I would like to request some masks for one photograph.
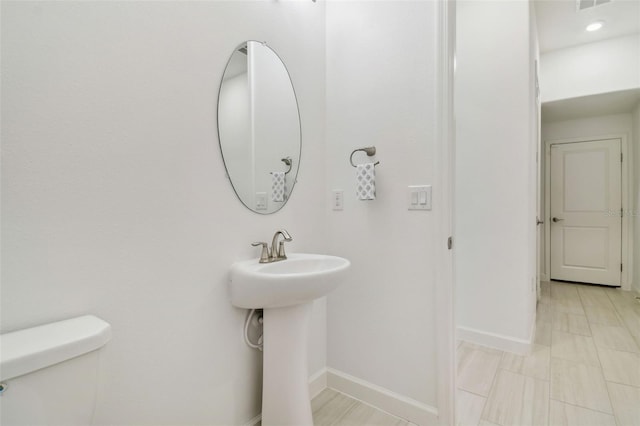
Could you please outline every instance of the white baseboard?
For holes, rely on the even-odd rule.
[[[309,391],[312,399],[328,387],[334,389],[362,402],[393,415],[409,421],[417,426],[434,426],[438,424],[438,416],[436,408],[404,396],[334,369],[324,367],[309,378]],[[244,426],[254,426],[261,421],[261,414],[246,422]]]
[[[261,414],[259,414],[244,424],[244,426],[254,426],[260,422],[261,420]]]
[[[314,374],[309,378],[309,388],[310,398],[312,399],[325,389],[327,388],[327,368],[325,367],[320,370]]]
[[[457,327],[456,335],[456,339],[509,352],[525,355],[531,354],[533,344],[532,344],[535,331],[535,324],[534,322],[532,333],[530,340],[526,340],[497,334],[474,329],[460,326]]]
[[[309,379],[309,388],[310,398],[312,399],[316,396],[326,388],[327,388],[327,368],[325,367],[320,370],[312,375]],[[261,414],[259,414],[253,418],[243,425],[245,426],[254,426],[261,421]]]
[[[438,412],[436,408],[412,399],[376,385],[331,368],[327,368],[326,375],[326,379],[328,387],[348,395],[376,408],[398,417],[405,419],[419,426],[430,426],[438,424]]]

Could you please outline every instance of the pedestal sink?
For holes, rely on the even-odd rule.
[[[262,419],[262,426],[289,425],[303,426],[313,424],[308,386],[307,351],[308,324],[313,300],[326,295],[341,283],[350,264],[348,260],[340,257],[314,254],[290,254],[286,260],[261,264],[256,259],[234,263],[231,268],[230,281],[231,302],[235,306],[248,309],[263,308],[263,335],[264,341]]]

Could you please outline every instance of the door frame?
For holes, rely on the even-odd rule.
[[[455,405],[456,386],[455,309],[455,297],[454,259],[455,253],[448,244],[448,239],[454,234],[455,144],[454,84],[456,19],[456,0],[437,1],[436,12],[437,42],[436,46],[438,59],[436,68],[437,94],[437,122],[434,160],[434,204],[441,207],[434,210],[436,235],[434,242],[436,259],[439,267],[435,269],[436,331],[437,397],[438,425],[449,425],[456,424]]]
[[[551,145],[596,141],[608,139],[621,139],[621,151],[623,156],[621,181],[622,195],[622,207],[624,214],[622,218],[622,256],[623,270],[621,276],[621,289],[630,291],[633,274],[633,222],[630,215],[631,207],[630,202],[633,198],[630,174],[633,170],[632,165],[633,159],[629,149],[628,136],[624,134],[608,134],[604,135],[553,140],[545,140],[545,162],[544,166],[545,184],[544,196],[545,204],[544,230],[545,248],[545,255],[544,275],[549,281],[551,277],[551,246],[550,235],[551,231],[550,222],[551,218],[550,205],[551,174],[550,165]]]

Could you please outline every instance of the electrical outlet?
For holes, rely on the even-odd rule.
[[[265,192],[257,192],[255,196],[255,206],[256,210],[266,210],[267,208],[267,193]]]
[[[332,193],[332,206],[333,210],[343,210],[344,204],[344,197],[343,190],[333,190]]]

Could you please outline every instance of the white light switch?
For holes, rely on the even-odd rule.
[[[431,210],[431,200],[432,194],[431,189],[431,185],[412,185],[408,187],[409,191],[409,201],[408,210]]]
[[[427,195],[426,191],[421,190],[418,192],[419,196],[419,204],[422,205],[426,205],[427,203]]]

